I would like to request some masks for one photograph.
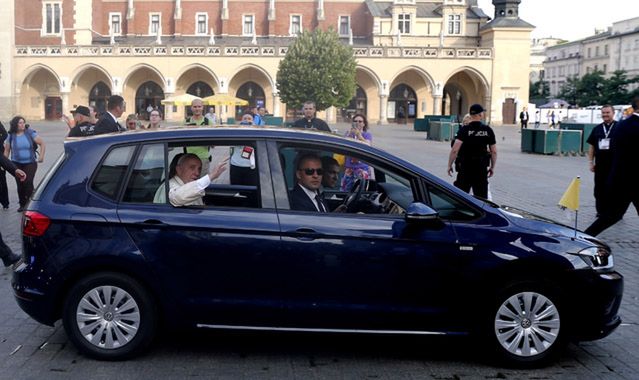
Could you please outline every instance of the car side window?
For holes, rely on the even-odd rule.
[[[129,164],[135,151],[136,146],[125,146],[116,148],[110,151],[107,156],[98,169],[91,184],[91,189],[111,199],[116,200],[120,188],[125,178]]]
[[[212,180],[210,185],[206,188],[203,195],[194,202],[190,202],[179,207],[223,207],[260,208],[261,204],[258,163],[256,146],[255,142],[244,142],[236,145],[230,142],[220,142],[216,141],[206,145],[201,142],[188,145],[169,142],[167,156],[169,166],[163,173],[160,186],[155,189],[156,193],[152,200],[155,203],[168,203],[168,192],[193,179],[181,178],[184,174],[179,168],[180,158],[185,155],[196,156],[202,167],[200,173],[195,177],[200,178],[208,173],[210,168],[214,168],[220,163],[227,160],[226,169],[216,178]],[[164,179],[166,175],[169,180],[166,186]]]
[[[479,212],[445,192],[441,189],[432,185],[428,185],[428,189],[430,197],[431,207],[438,212],[440,217],[447,220],[466,221],[475,219],[480,216]]]
[[[142,147],[136,160],[131,174],[129,178],[123,198],[123,202],[140,203],[153,203],[157,189],[162,184],[165,170],[164,149],[164,144],[149,144]]]
[[[356,152],[291,146],[284,146],[279,149],[279,155],[289,195],[289,204],[291,209],[297,211],[318,212],[301,195],[306,193],[299,190],[302,186],[308,190],[317,191],[327,209],[336,213],[357,214],[373,214],[402,215],[410,204],[416,200],[412,186],[411,176],[398,170],[391,169],[376,160],[372,160]],[[314,159],[311,166],[321,166],[322,174],[318,176],[317,171],[306,172],[308,168],[300,168],[300,160],[307,161],[310,154]],[[319,179],[321,186],[314,190]]]

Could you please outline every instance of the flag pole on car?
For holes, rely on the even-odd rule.
[[[564,193],[560,200],[558,204],[562,209],[567,209],[574,210],[575,212],[574,238],[578,237],[577,236],[577,230],[578,216],[579,202],[580,180],[580,176],[573,179]]]

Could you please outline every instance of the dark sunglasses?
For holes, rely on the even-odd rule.
[[[320,176],[323,175],[323,169],[321,168],[313,169],[315,168],[307,168],[301,169],[301,168],[297,170],[302,170],[306,175],[310,176],[314,174],[315,173]]]

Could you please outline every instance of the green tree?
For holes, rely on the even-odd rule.
[[[578,105],[577,101],[578,94],[577,89],[580,81],[577,76],[567,77],[567,80],[560,89],[558,96],[562,99],[566,100],[568,102],[572,105]]]
[[[314,101],[318,110],[323,110],[331,106],[343,107],[347,105],[355,94],[356,86],[356,62],[353,56],[352,48],[341,43],[337,34],[330,28],[327,32],[317,29],[311,32],[305,31],[298,36],[294,43],[290,46],[284,59],[280,61],[276,80],[280,98],[290,107],[300,108],[305,101],[309,100]]]
[[[627,77],[626,72],[622,70],[617,70],[604,82],[602,98],[599,104],[626,104],[629,100],[628,86],[631,81]]]
[[[546,99],[550,96],[550,92],[549,83],[542,79],[538,81],[530,84],[529,89],[529,99],[537,99],[541,98]]]
[[[597,70],[583,76],[577,83],[577,105],[586,106],[593,104],[599,104],[603,98],[603,91],[606,81],[603,76],[603,72]]]

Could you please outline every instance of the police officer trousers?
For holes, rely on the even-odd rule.
[[[479,164],[469,164],[464,162],[460,165],[460,169],[458,172],[457,178],[454,185],[464,191],[469,193],[472,188],[472,190],[474,195],[484,198],[488,198],[488,181],[487,179],[488,171],[486,166]]]

